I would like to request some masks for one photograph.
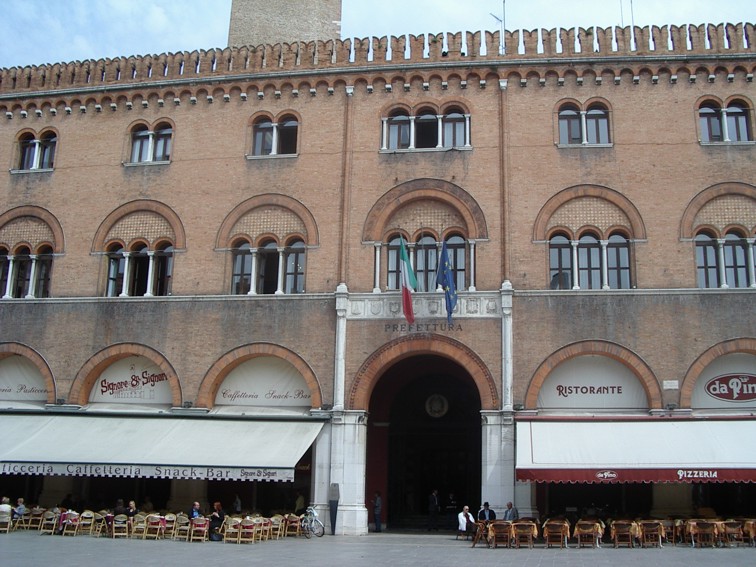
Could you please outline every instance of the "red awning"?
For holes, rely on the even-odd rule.
[[[516,479],[522,481],[572,483],[620,483],[631,482],[654,483],[660,482],[691,483],[756,482],[756,420],[661,420],[611,421],[594,419],[574,421],[537,420],[517,422]]]

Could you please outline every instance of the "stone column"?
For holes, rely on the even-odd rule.
[[[339,485],[340,496],[335,535],[365,535],[368,531],[368,514],[365,504],[366,434],[367,413],[363,411],[334,411],[331,424],[331,443],[330,484],[335,483]],[[326,500],[318,510],[321,520],[328,519],[328,508]],[[328,533],[331,526],[324,520]]]

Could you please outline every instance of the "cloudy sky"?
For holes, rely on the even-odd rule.
[[[2,0],[3,13],[0,22],[0,68],[36,64],[225,47],[227,43],[231,0],[40,0]],[[507,0],[501,0],[343,0],[342,37],[359,37],[500,29],[500,23],[492,14],[505,19],[508,30],[583,26],[646,25],[756,22],[756,3],[752,0]]]

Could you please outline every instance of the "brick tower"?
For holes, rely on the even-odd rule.
[[[232,47],[246,45],[274,44],[283,42],[340,39],[341,0],[311,0],[306,3],[296,0],[232,0],[228,45]]]

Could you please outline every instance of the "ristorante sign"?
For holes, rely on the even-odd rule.
[[[43,475],[82,476],[149,478],[157,478],[183,480],[199,479],[204,480],[242,480],[279,481],[290,482],[294,480],[294,470],[257,467],[218,467],[175,465],[147,465],[101,464],[51,463],[38,462],[34,463],[24,463],[2,462],[0,466],[0,474]]]
[[[599,469],[539,468],[518,468],[516,474],[517,480],[524,481],[568,483],[625,483],[634,482],[654,483],[659,482],[682,483],[750,482],[756,481],[756,470],[752,469],[712,468],[652,468],[646,469],[636,468]]]
[[[750,402],[756,400],[756,375],[743,373],[737,373],[733,374],[726,374],[715,377],[706,382],[704,388],[706,393],[715,399],[727,402]]]

